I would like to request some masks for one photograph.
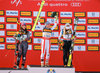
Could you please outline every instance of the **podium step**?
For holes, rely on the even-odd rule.
[[[26,70],[22,70],[18,69],[20,70],[8,69],[0,69],[0,73],[75,73],[75,68],[66,68],[62,66],[55,66],[45,67],[41,67],[38,65],[28,65]]]
[[[29,73],[28,70],[20,70],[8,69],[0,69],[0,73]]]
[[[65,68],[62,66],[53,66],[47,67],[43,67],[32,65],[28,65],[27,67],[29,71],[29,73],[75,73],[75,68]]]

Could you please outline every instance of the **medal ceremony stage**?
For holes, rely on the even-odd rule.
[[[38,65],[29,65],[28,64],[27,69],[23,69],[23,70],[20,69],[16,70],[12,69],[8,69],[4,68],[5,69],[0,69],[0,73],[75,73],[75,68],[69,68],[61,66],[55,66],[45,67],[41,67]]]
[[[20,69],[16,70],[17,69],[7,68],[0,68],[0,73],[100,73],[100,72],[94,72],[86,71],[88,72],[84,71],[78,71],[80,72],[75,71],[75,68],[69,68],[61,66],[56,66],[44,67],[40,67],[40,65],[29,65],[28,64],[27,69],[22,69],[24,70]]]
[[[100,73],[100,0],[0,0],[0,73]],[[64,63],[66,65],[69,60],[69,63],[73,65],[73,68],[63,67]],[[13,65],[14,67],[16,63],[17,67],[17,68],[22,66],[23,68],[27,66],[27,68],[22,70],[23,69],[13,69]],[[42,65],[43,61],[45,65],[51,65],[48,67],[42,67],[38,65]],[[66,40],[65,41],[65,42],[60,40],[62,39]],[[66,55],[66,51],[67,51],[69,50],[69,52],[67,52],[68,55]],[[74,34],[74,38],[72,40],[72,38]],[[14,37],[15,33],[17,35]],[[62,34],[60,39],[60,34]],[[72,48],[70,51],[70,46]],[[69,44],[64,44],[64,43],[68,43]],[[62,46],[65,45],[64,47]],[[19,55],[20,52],[20,57]]]

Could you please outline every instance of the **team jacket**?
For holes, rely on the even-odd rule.
[[[42,36],[46,38],[50,38],[51,36],[52,30],[54,30],[54,29],[57,25],[57,21],[54,20],[55,24],[54,22],[54,26],[51,27],[53,28],[46,28],[45,26],[41,26],[40,22],[38,22],[38,25],[43,32]]]
[[[29,40],[30,38],[30,34],[28,30],[27,33],[25,32],[22,33],[18,32],[14,35],[15,39],[20,42]]]
[[[66,40],[71,40],[73,32],[73,31],[70,26],[68,27],[66,27],[65,31],[63,28],[60,32],[59,40],[61,40],[61,36],[63,35],[63,39]]]

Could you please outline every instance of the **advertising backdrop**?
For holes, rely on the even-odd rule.
[[[63,28],[65,24],[66,23],[70,23],[72,27],[72,29],[74,28],[73,26],[75,21],[75,17],[79,17],[79,18],[76,34],[77,38],[75,42],[73,57],[73,64],[76,69],[76,71],[100,71],[100,50],[99,52],[100,46],[99,47],[100,43],[100,0],[46,0],[46,2],[41,13],[42,19],[41,17],[40,21],[43,27],[45,22],[45,21],[49,21],[51,23],[51,27],[53,26],[54,20],[54,19],[50,17],[52,12],[53,11],[54,11],[58,12],[58,16],[59,20],[56,22],[58,23],[56,28],[53,30],[51,40],[50,62],[50,65],[63,65],[63,54],[62,49],[60,49],[57,43],[58,43],[58,39],[59,33]],[[20,22],[24,22],[27,24],[27,28],[30,32],[31,38],[28,42],[29,44],[27,55],[27,58],[26,65],[40,65],[40,58],[41,50],[40,52],[41,47],[40,45],[41,43],[42,33],[38,26],[36,26],[36,28],[35,32],[32,32],[31,30],[34,24],[35,19],[38,13],[39,8],[40,6],[41,0],[0,0],[0,68],[12,68],[14,63],[14,57],[15,41],[13,38],[13,36],[19,28],[16,22],[18,21],[16,20],[20,20]]]

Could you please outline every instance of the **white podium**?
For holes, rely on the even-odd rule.
[[[30,65],[31,66],[28,65],[27,67],[29,71],[29,73],[75,73],[75,68],[69,68],[59,67],[55,66],[57,67],[44,67],[36,66],[38,67],[34,66]]]
[[[0,73],[75,73],[75,68],[67,68],[66,66],[66,68],[62,66],[54,66],[46,67],[42,67],[35,65],[37,66],[33,65],[28,65],[26,70],[21,70],[7,69],[0,69]]]
[[[28,70],[0,70],[0,73],[29,73]]]

